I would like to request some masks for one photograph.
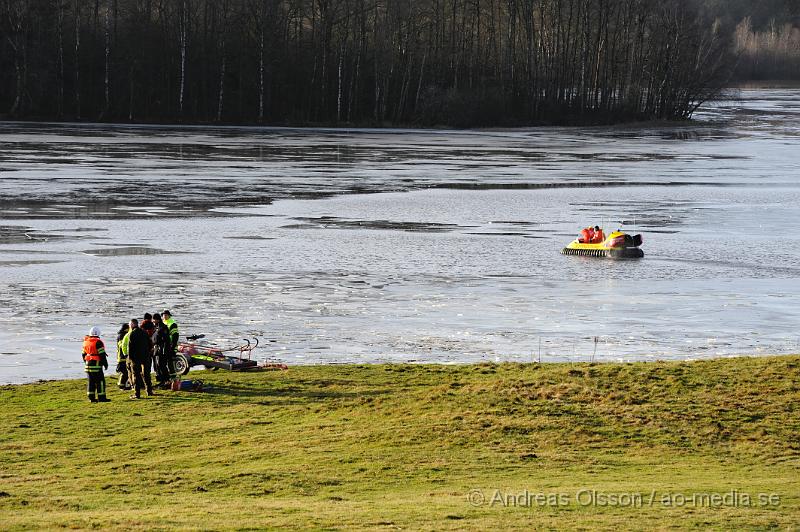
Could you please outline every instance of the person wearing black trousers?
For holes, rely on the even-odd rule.
[[[150,370],[152,358],[152,344],[150,338],[139,326],[137,319],[131,319],[129,323],[130,330],[127,335],[123,338],[122,345],[122,351],[127,357],[128,371],[129,379],[133,387],[134,394],[131,395],[131,399],[140,399],[141,389],[145,388],[148,396],[154,395],[151,380]]]
[[[131,386],[128,375],[127,364],[127,355],[122,350],[122,342],[129,330],[129,326],[128,323],[124,323],[118,332],[117,337],[117,365],[116,370],[119,375],[118,386],[121,390],[130,390]]]
[[[84,337],[82,358],[85,364],[85,369],[88,379],[87,393],[88,397],[91,402],[111,402],[106,396],[105,377],[104,379],[103,369],[108,369],[107,357],[102,340],[100,338],[100,329],[95,326],[90,329],[88,336]]]
[[[162,320],[169,330],[171,352],[169,353],[168,360],[170,375],[170,381],[173,381],[177,379],[177,373],[175,367],[174,358],[178,349],[179,337],[179,330],[178,325],[171,316],[171,311],[165,309],[161,314]]]
[[[155,331],[152,337],[154,345],[154,362],[156,377],[159,387],[165,389],[169,387],[169,382],[171,379],[171,366],[172,350],[170,334],[168,327],[164,324],[159,313],[154,313],[152,319],[155,326]]]

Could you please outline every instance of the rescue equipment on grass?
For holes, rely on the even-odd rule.
[[[201,365],[209,369],[224,369],[232,371],[241,371],[257,367],[259,363],[251,358],[252,351],[258,347],[259,342],[258,338],[254,338],[254,343],[247,339],[243,339],[245,343],[224,349],[210,343],[197,342],[206,336],[201,334],[187,337],[187,342],[179,342],[174,361],[176,373],[182,375],[186,375],[191,367]],[[239,356],[227,353],[238,352]]]

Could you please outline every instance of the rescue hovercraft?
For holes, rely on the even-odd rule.
[[[561,254],[566,255],[576,255],[613,258],[617,259],[624,258],[640,258],[644,256],[643,252],[639,247],[642,243],[642,237],[640,234],[632,235],[627,234],[619,230],[613,232],[606,238],[600,241],[596,241],[588,237],[584,229],[583,236],[576,239],[561,250]]]

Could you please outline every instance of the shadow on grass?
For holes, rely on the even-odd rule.
[[[211,401],[218,402],[223,399],[235,402],[249,403],[251,399],[262,399],[256,403],[261,405],[274,404],[307,404],[335,400],[355,400],[387,395],[395,392],[390,389],[367,389],[359,391],[348,391],[330,390],[322,388],[313,388],[305,386],[287,386],[276,388],[263,388],[256,386],[248,386],[229,384],[219,384],[213,383],[205,383],[203,391],[169,392],[164,392],[164,395],[178,401]],[[243,401],[236,401],[236,399],[243,399]]]

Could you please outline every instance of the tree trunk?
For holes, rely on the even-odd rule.
[[[64,8],[62,0],[54,0],[57,2],[58,16],[58,26],[57,30],[58,42],[58,91],[57,112],[57,116],[60,120],[63,116],[64,94],[64,57],[63,28]]]
[[[178,112],[179,118],[183,118],[184,98],[186,63],[187,47],[189,10],[188,0],[182,0],[181,9],[179,18],[180,60],[180,72],[179,93]]]
[[[423,81],[425,69],[425,64],[428,56],[427,49],[423,56],[420,68],[416,94],[414,104],[414,113],[418,112],[419,106],[419,102],[421,90],[423,85]]]
[[[264,59],[265,37],[266,15],[266,8],[265,4],[267,0],[263,0],[261,4],[261,12],[259,48],[259,107],[258,122],[263,124],[264,118],[264,88],[265,84],[264,75]]]
[[[110,15],[110,9],[107,4],[105,12],[104,25],[105,52],[104,87],[104,107],[101,116],[101,120],[107,119],[110,108],[110,62],[111,40]]]
[[[134,102],[135,86],[134,82],[135,70],[132,62],[129,71],[129,107],[128,118],[129,122],[133,122],[134,108]]]
[[[80,79],[80,10],[80,0],[75,0],[74,5],[75,42],[74,53],[75,64],[74,67],[74,81],[75,85],[74,89],[75,97],[75,114],[77,119],[81,119],[81,102]]]
[[[219,82],[218,101],[216,120],[217,122],[221,121],[223,109],[224,93],[224,83],[226,72],[227,59],[225,55],[223,55],[220,70]]]
[[[220,38],[221,62],[219,76],[218,99],[217,106],[216,121],[219,122],[222,118],[224,99],[224,89],[227,65],[227,45],[226,41],[227,37],[227,0],[222,0],[220,7],[222,10],[221,21]]]
[[[337,82],[337,104],[336,121],[338,124],[341,120],[341,113],[342,91],[342,64],[344,52],[344,46],[342,45],[340,49],[338,65]]]

